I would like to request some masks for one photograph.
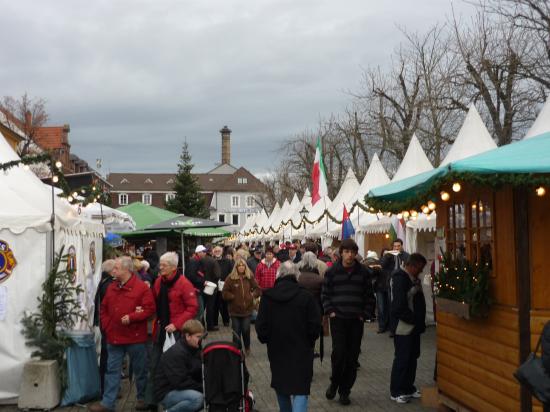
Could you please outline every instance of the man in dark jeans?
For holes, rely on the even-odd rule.
[[[399,269],[392,277],[391,284],[391,314],[390,327],[394,335],[395,354],[391,374],[391,381],[390,385],[391,399],[399,403],[407,403],[412,398],[420,398],[421,394],[414,385],[416,375],[417,361],[420,355],[420,336],[425,330],[425,324],[426,306],[419,276],[426,264],[425,257],[417,253],[413,253],[409,257],[403,269]]]
[[[398,238],[393,241],[392,250],[385,251],[381,257],[380,262],[384,276],[386,280],[385,290],[380,290],[380,297],[379,294],[379,290],[377,287],[377,292],[379,316],[379,333],[382,333],[389,328],[390,321],[389,294],[390,280],[393,274],[397,272],[407,260],[409,256],[409,254],[403,250],[403,241]],[[390,338],[393,338],[393,333],[390,329]]]
[[[374,304],[372,285],[368,270],[356,260],[358,247],[354,240],[346,239],[341,242],[340,251],[341,259],[335,263],[326,273],[322,293],[322,300],[324,313],[329,316],[332,335],[331,374],[331,382],[326,392],[327,399],[333,399],[338,391],[340,395],[339,402],[343,405],[350,405],[349,395],[356,378],[357,365],[363,333],[364,321],[371,311]]]

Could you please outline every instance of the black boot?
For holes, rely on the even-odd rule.
[[[345,406],[350,405],[351,401],[350,402],[349,395],[347,394],[341,394],[339,400],[339,402],[340,404]]]
[[[327,389],[326,392],[326,398],[330,400],[334,399],[336,395],[337,389],[338,389],[337,386],[336,386],[331,383]]]

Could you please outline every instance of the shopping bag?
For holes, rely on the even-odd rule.
[[[541,339],[540,337],[534,352],[531,353],[523,364],[519,366],[513,376],[523,385],[540,401],[544,404],[550,403],[550,376],[547,374],[542,362],[542,359],[537,356],[537,353],[541,343]]]
[[[174,335],[171,333],[166,333],[166,336],[163,347],[163,352],[165,352],[176,343],[176,341]]]

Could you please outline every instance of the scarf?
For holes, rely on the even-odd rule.
[[[159,295],[157,305],[157,319],[159,327],[158,339],[158,343],[162,346],[166,338],[166,333],[165,329],[170,323],[169,293],[170,288],[175,284],[181,275],[182,274],[177,271],[173,278],[165,281],[164,278],[161,278]]]

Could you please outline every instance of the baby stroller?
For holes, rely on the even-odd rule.
[[[239,346],[232,342],[222,341],[208,343],[203,349],[202,354],[203,388],[204,398],[204,410],[210,412],[252,412],[252,407],[253,399],[247,388],[249,376],[245,363],[244,355]]]

